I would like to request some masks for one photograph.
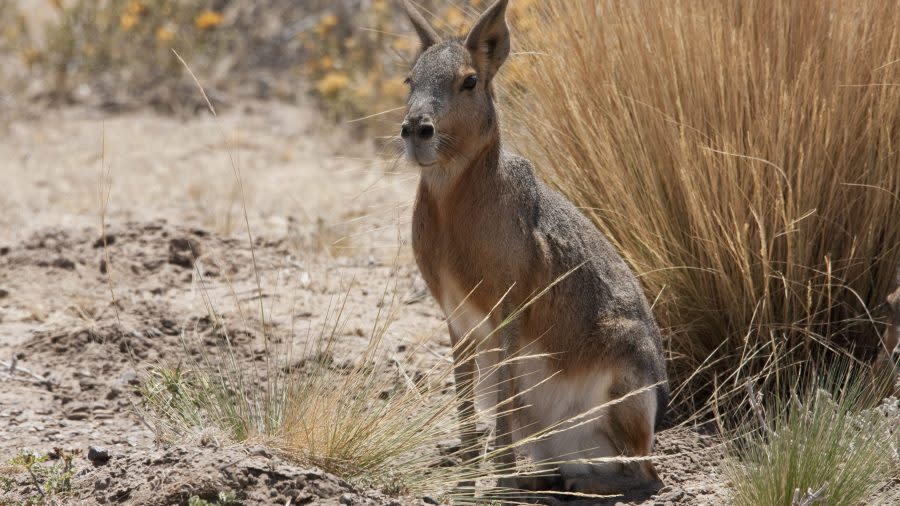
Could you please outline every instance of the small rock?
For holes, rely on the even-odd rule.
[[[10,250],[10,248],[6,246],[2,247],[0,247],[0,256],[3,256],[8,254]]]
[[[149,271],[154,271],[158,269],[165,263],[161,260],[157,259],[155,260],[148,260],[143,262],[143,268]]]
[[[99,270],[101,274],[107,274],[107,264],[106,259],[101,259],[100,262],[99,266]]]
[[[109,246],[115,243],[116,239],[116,236],[112,234],[106,234],[105,236],[101,236],[92,244],[95,249],[104,247],[104,245]]]
[[[685,492],[680,490],[678,490],[667,496],[666,497],[667,501],[677,502],[681,500],[685,497]]]
[[[247,450],[250,455],[263,457],[266,458],[271,458],[271,454],[264,446],[260,445],[254,445]]]
[[[439,503],[436,499],[430,496],[423,496],[422,500],[424,504],[438,505]]]
[[[0,300],[9,296],[9,291],[5,289],[1,288],[0,289]]]
[[[118,382],[123,385],[135,385],[139,383],[139,379],[136,372],[133,370],[127,370],[120,375]]]
[[[198,241],[192,238],[186,237],[173,238],[169,242],[169,263],[190,269],[194,264],[194,260],[201,255],[200,245]]]
[[[96,490],[105,490],[110,487],[111,481],[111,480],[109,476],[99,479],[95,482],[94,486]]]
[[[90,415],[90,410],[88,406],[84,405],[77,405],[70,408],[66,415],[67,419],[76,421],[89,419]]]
[[[63,257],[59,257],[53,261],[51,265],[54,267],[66,270],[74,270],[76,266],[72,260]]]
[[[348,493],[344,493],[346,494],[342,494],[339,500],[341,504],[343,504],[349,506],[353,504],[353,496]]]
[[[102,447],[91,446],[88,450],[87,459],[96,465],[105,463],[109,460],[110,456],[108,450]]]

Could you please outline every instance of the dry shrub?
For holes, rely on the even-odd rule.
[[[856,350],[859,356],[872,356],[878,345],[880,307],[900,257],[900,9],[891,1],[844,2],[836,0],[796,2],[601,2],[577,0],[534,5],[542,24],[517,36],[520,52],[513,57],[505,79],[509,102],[507,122],[515,131],[518,148],[537,162],[542,176],[584,209],[640,275],[661,326],[667,329],[672,383],[690,380],[686,394],[708,393],[718,385],[720,394],[741,393],[737,379],[824,357],[826,349]]]

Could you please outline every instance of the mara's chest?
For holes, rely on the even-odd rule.
[[[488,316],[491,311],[489,300],[493,278],[483,268],[484,255],[479,255],[474,246],[477,239],[465,236],[465,230],[460,230],[458,226],[440,219],[428,203],[420,200],[414,210],[412,243],[418,267],[432,295],[440,306],[456,336],[461,338],[474,329],[487,334],[491,328]]]

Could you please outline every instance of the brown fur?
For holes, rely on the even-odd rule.
[[[468,393],[476,376],[469,356],[482,343],[459,345],[470,328],[457,313],[489,315],[489,327],[494,328],[547,287],[556,284],[527,307],[516,320],[498,330],[499,363],[521,352],[552,355],[541,361],[536,370],[552,381],[535,389],[532,399],[539,403],[518,411],[516,416],[498,415],[496,432],[499,446],[505,446],[528,426],[540,428],[568,420],[552,414],[554,391],[574,405],[562,411],[568,416],[613,398],[629,396],[606,409],[584,441],[588,447],[594,439],[609,447],[594,456],[648,456],[652,449],[655,423],[662,417],[667,400],[666,377],[659,332],[639,282],[612,246],[582,213],[536,177],[531,162],[502,150],[491,81],[509,52],[509,33],[505,20],[506,0],[499,0],[483,14],[465,41],[436,41],[420,15],[409,16],[422,37],[423,51],[410,73],[411,94],[402,133],[410,160],[420,165],[422,172],[413,219],[413,248],[422,276],[447,315],[455,353],[457,389],[461,394],[460,415],[469,425],[463,429],[465,447],[474,447],[473,401]],[[612,466],[559,466],[567,487],[579,491],[618,491],[658,483],[658,476],[650,461]],[[519,363],[498,368],[500,402],[528,389],[518,387],[528,370]],[[551,452],[573,442],[562,437],[535,451]],[[477,86],[466,88],[467,77],[477,76]],[[502,454],[501,463],[512,464],[512,454]],[[544,456],[549,460],[565,458],[561,453]]]

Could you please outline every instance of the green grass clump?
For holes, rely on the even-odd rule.
[[[77,471],[73,463],[73,455],[61,449],[55,449],[53,459],[49,456],[28,451],[23,451],[0,466],[0,504],[14,504],[31,505],[58,504],[64,494],[72,489],[71,481]],[[25,487],[19,487],[21,477],[29,484]],[[8,498],[14,494],[15,501],[7,503]]]
[[[758,426],[735,440],[733,450],[735,461],[728,469],[736,506],[767,506],[811,504],[827,506],[850,506],[881,501],[877,493],[891,478],[897,468],[895,439],[890,432],[898,420],[892,420],[873,407],[865,376],[852,370],[848,373],[833,373],[811,380],[794,395],[779,398],[765,407],[754,401]]]
[[[237,506],[243,503],[237,498],[237,493],[231,491],[219,491],[214,500],[205,499],[197,495],[190,496],[187,502],[188,506]]]

